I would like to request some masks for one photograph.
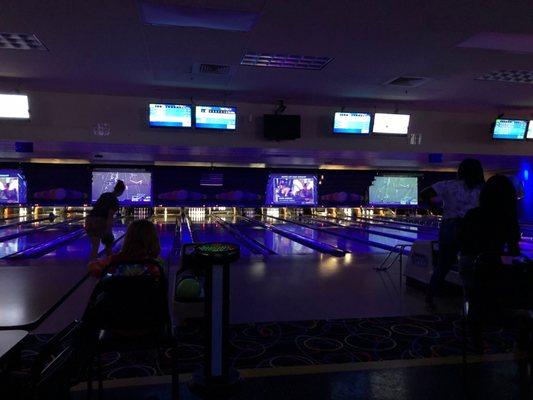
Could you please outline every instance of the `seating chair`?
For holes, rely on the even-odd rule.
[[[101,354],[112,350],[117,351],[134,351],[142,349],[157,349],[159,355],[162,348],[171,347],[172,361],[172,398],[177,400],[179,389],[176,356],[176,343],[170,318],[168,303],[168,285],[162,267],[158,278],[151,275],[127,276],[114,276],[106,273],[115,266],[111,265],[103,271],[102,278],[95,288],[91,296],[84,320],[90,328],[89,341],[92,351],[93,357],[97,362],[98,398],[103,398],[103,384]],[[88,398],[92,393],[92,371],[89,367],[88,386]],[[153,261],[147,260],[143,263],[154,265]]]

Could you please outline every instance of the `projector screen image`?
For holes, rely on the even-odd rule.
[[[369,205],[395,206],[414,206],[418,205],[418,182],[416,177],[394,176],[376,176],[372,184],[369,188]]]
[[[496,139],[523,140],[526,133],[527,125],[527,121],[523,120],[503,119],[497,119],[494,124],[493,133],[493,138]]]
[[[288,175],[274,174],[269,176],[266,194],[266,203],[270,205],[317,205],[317,180],[316,176],[304,175]]]
[[[29,111],[28,96],[26,95],[4,94],[0,94],[0,118],[26,119],[30,119]]]
[[[155,104],[151,103],[149,106],[149,125],[152,127],[174,127],[178,128],[183,127],[190,128],[192,123],[192,109],[189,105],[171,104]]]
[[[396,114],[376,113],[374,117],[373,131],[374,133],[397,134],[406,135],[408,131],[410,115],[402,114]]]
[[[22,204],[26,203],[26,182],[21,172],[16,170],[0,170],[0,204]]]
[[[114,187],[118,179],[124,181],[126,188],[122,196],[118,197],[120,205],[150,205],[152,201],[151,173],[147,172],[109,171],[93,171],[92,178],[92,194],[91,199],[92,203],[96,202],[102,193],[113,191]]]
[[[533,120],[530,120],[529,123],[529,125],[527,133],[527,139],[533,139]]]
[[[236,107],[196,106],[195,111],[195,124],[196,128],[205,129],[232,130],[236,130]]]
[[[334,133],[355,134],[359,134],[364,135],[370,133],[371,114],[367,113],[356,113],[340,112],[336,112],[334,118]]]

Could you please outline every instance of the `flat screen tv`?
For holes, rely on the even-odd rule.
[[[528,139],[533,139],[533,120],[530,120],[528,125],[527,138]]]
[[[418,206],[418,181],[417,177],[403,176],[376,176],[372,184],[369,188],[369,204],[375,206]]]
[[[0,94],[0,118],[17,119],[30,119],[29,110],[29,104],[27,95],[10,94]]]
[[[271,174],[268,180],[266,192],[266,201],[267,205],[280,206],[313,206],[317,204],[317,176],[311,175]]]
[[[525,136],[527,128],[527,120],[509,119],[496,119],[493,125],[493,131],[492,133],[493,139],[523,140]]]
[[[111,192],[118,180],[124,181],[126,188],[122,196],[118,197],[120,205],[129,206],[147,206],[152,204],[152,191],[151,172],[137,171],[116,170],[112,171],[108,171],[93,171],[92,176],[92,186],[91,199],[92,203],[96,202],[101,194],[107,192]]]
[[[410,119],[410,115],[404,114],[397,114],[377,113],[374,115],[373,132],[378,133],[400,135],[407,135],[408,131],[409,123]]]
[[[160,127],[183,128],[190,128],[192,124],[192,109],[190,105],[175,104],[171,104],[149,103],[149,127]]]
[[[334,116],[334,125],[333,132],[336,133],[346,134],[361,135],[367,135],[370,133],[370,129],[372,117],[371,113],[362,113],[340,112],[336,112]]]
[[[236,107],[206,106],[195,106],[195,127],[199,129],[231,130],[236,130]]]
[[[0,204],[6,205],[7,204],[25,204],[27,200],[27,194],[26,181],[24,176],[20,170],[0,170]]]

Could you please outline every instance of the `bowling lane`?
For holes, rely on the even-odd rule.
[[[30,223],[16,226],[5,227],[4,229],[0,229],[0,241],[2,241],[2,238],[7,237],[11,235],[20,233],[25,232],[30,232],[35,229],[42,227],[46,225],[50,225],[54,223],[59,223],[65,220],[62,218],[57,218],[53,221],[47,220]]]
[[[254,255],[248,247],[247,247],[219,224],[207,217],[205,220],[199,221],[191,220],[191,230],[195,242],[213,242],[217,241],[234,243],[240,246],[241,253],[241,257],[249,257]]]
[[[226,221],[235,224],[235,226],[240,232],[262,244],[275,252],[279,255],[296,255],[317,253],[316,251],[292,240],[269,230],[249,222],[239,217],[235,219],[231,218],[222,218]]]
[[[342,219],[336,219],[336,223],[345,227],[352,227],[364,229],[367,229],[377,234],[382,233],[404,237],[406,241],[425,240],[436,240],[438,236],[438,232],[436,230],[432,231],[422,229],[418,229],[415,227],[411,227],[414,229],[398,229],[391,225],[383,223],[376,224],[359,221],[349,221]],[[325,228],[331,229],[336,226],[329,224],[329,219],[319,218],[314,218],[325,222],[323,226]]]
[[[71,224],[63,225],[44,230],[34,232],[30,232],[26,235],[6,241],[0,242],[0,258],[8,256],[33,246],[47,242],[58,238],[58,237],[82,228],[84,226],[78,221]]]
[[[272,224],[276,224],[278,228],[291,232],[328,244],[338,247],[346,251],[353,252],[383,252],[384,249],[374,246],[369,243],[371,240],[382,245],[386,245],[392,247],[398,244],[409,244],[409,242],[396,239],[372,235],[368,233],[356,231],[338,227],[326,228],[332,232],[332,235],[324,231],[315,230],[310,227],[306,227],[294,224],[266,216],[265,221]],[[336,236],[335,233],[345,236],[344,237]],[[315,227],[322,228],[319,224]]]

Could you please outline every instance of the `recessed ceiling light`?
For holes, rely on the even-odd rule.
[[[241,61],[241,65],[250,66],[263,67],[282,68],[297,69],[320,70],[333,60],[331,57],[325,57],[293,55],[266,54],[262,53],[246,53]]]
[[[27,33],[14,33],[0,32],[0,49],[23,50],[37,50],[48,51],[48,50],[41,40],[37,38],[35,34]]]
[[[496,70],[476,78],[476,80],[494,81],[514,83],[520,83],[533,84],[533,71],[523,70]]]

